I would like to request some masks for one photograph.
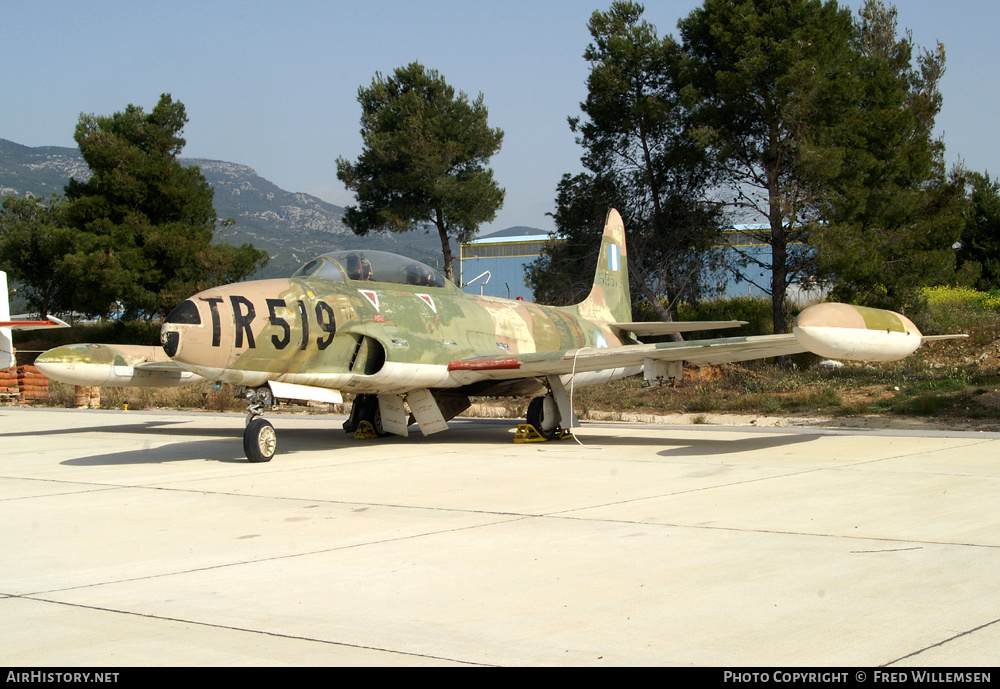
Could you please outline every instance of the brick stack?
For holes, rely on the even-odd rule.
[[[49,390],[49,379],[40,373],[34,366],[29,365],[17,366],[17,383],[21,396],[21,400],[47,399]]]
[[[100,387],[76,386],[75,391],[75,408],[93,408],[95,409],[100,407]]]
[[[0,370],[0,398],[6,399],[11,398],[16,398],[19,392],[18,379],[16,369],[12,368],[5,370]]]

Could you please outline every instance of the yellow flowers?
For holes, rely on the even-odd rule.
[[[925,287],[922,291],[930,306],[953,308],[971,308],[984,311],[995,311],[1000,312],[1000,293],[983,292],[967,287],[954,287],[940,286],[938,287]]]

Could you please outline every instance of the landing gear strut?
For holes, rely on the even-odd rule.
[[[253,463],[269,462],[276,452],[276,432],[271,423],[261,416],[264,410],[274,406],[274,396],[267,385],[254,388],[241,387],[237,389],[236,396],[246,399],[248,412],[245,421],[245,428],[243,438],[243,445],[245,454],[248,460]]]
[[[544,396],[533,398],[528,406],[526,424],[519,425],[515,437],[515,442],[537,442],[572,437],[572,428],[579,424],[572,410],[572,403],[559,376],[546,376],[546,382],[549,392]]]
[[[358,394],[353,402],[348,420],[343,425],[344,431],[348,433],[369,433],[379,436],[386,435],[382,426],[381,415],[378,396],[371,394]]]

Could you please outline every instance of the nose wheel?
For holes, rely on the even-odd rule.
[[[237,392],[237,397],[243,397],[246,401],[248,410],[243,438],[243,446],[246,457],[252,463],[268,462],[272,459],[276,451],[276,432],[272,424],[261,416],[264,410],[274,406],[274,398],[270,389],[266,385],[256,388],[240,388]]]
[[[276,451],[276,432],[271,423],[265,419],[259,416],[252,419],[244,429],[243,446],[247,459],[252,463],[270,462]]]

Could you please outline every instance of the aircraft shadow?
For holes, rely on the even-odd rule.
[[[173,425],[190,423],[186,421],[147,421],[148,422],[111,425],[99,425],[58,429],[59,428],[48,429],[41,433],[37,431],[7,432],[0,433],[0,438],[9,437],[19,437],[43,435],[49,437],[60,435],[71,435],[85,433],[113,433],[146,435],[152,433],[167,432],[173,435],[203,436],[208,435],[242,437],[242,429],[218,428],[212,428],[206,431],[203,426],[172,428]]]
[[[170,443],[166,445],[119,452],[104,453],[62,461],[62,465],[80,467],[126,465],[144,465],[196,460],[204,460],[231,463],[247,463],[240,441],[228,439],[205,440]]]
[[[192,424],[190,420],[180,421],[160,421],[52,430],[45,435],[97,432],[122,434],[162,439],[164,433],[171,437],[198,437],[202,440],[181,441],[118,452],[97,454],[63,461],[68,466],[137,465],[196,460],[245,463],[242,445],[242,428],[219,428],[206,423]],[[330,426],[319,428],[282,429],[281,416],[270,417],[278,432],[278,455],[318,451],[347,452],[363,450],[368,447],[380,447],[433,444],[444,447],[477,444],[494,446],[514,443],[512,432],[517,422],[509,419],[454,419],[448,432],[425,437],[413,426],[408,437],[389,436],[368,440],[359,440],[341,430],[342,417],[331,418]],[[601,447],[663,447],[656,455],[666,457],[720,455],[765,450],[815,441],[821,434],[771,435],[730,440],[662,437],[609,436],[587,438],[587,425],[578,428],[577,435],[583,445]],[[544,443],[537,446],[571,449],[575,441],[568,439],[555,444]],[[0,433],[0,438],[37,435],[33,432]]]
[[[718,455],[766,450],[803,443],[813,442],[823,436],[819,434],[798,434],[766,437],[741,438],[730,441],[689,439],[677,442],[683,446],[657,452],[657,455],[665,457],[700,455]]]

